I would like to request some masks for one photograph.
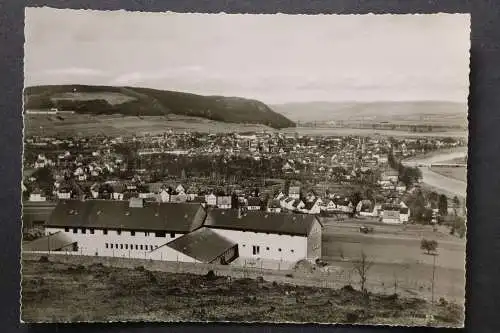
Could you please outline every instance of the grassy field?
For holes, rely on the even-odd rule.
[[[200,275],[154,272],[143,269],[128,269],[107,267],[100,265],[79,266],[54,262],[25,261],[22,266],[22,321],[29,322],[123,321],[212,321],[287,322],[348,323],[406,325],[431,325],[461,327],[464,319],[462,306],[442,300],[433,305],[424,300],[415,298],[403,298],[396,295],[382,295],[370,294],[366,296],[350,287],[345,287],[338,290],[296,286],[268,282],[261,279],[230,279],[209,275]]]
[[[272,129],[263,125],[249,124],[223,123],[206,119],[185,116],[171,115],[162,117],[152,116],[137,117],[116,115],[102,115],[96,116],[84,114],[74,114],[61,116],[49,115],[25,115],[25,133],[28,135],[45,135],[90,136],[98,134],[105,134],[110,136],[155,134],[163,133],[168,130],[172,130],[176,132],[190,131],[220,133],[224,133],[236,131],[271,131]]]
[[[249,131],[263,131],[273,132],[278,130],[262,125],[254,124],[225,123],[201,118],[177,115],[157,116],[146,116],[140,117],[116,115],[94,115],[82,114],[60,115],[32,115],[25,115],[25,135],[69,135],[90,136],[98,134],[119,135],[135,135],[162,133],[170,129],[174,131],[191,131],[217,133],[221,133]],[[316,128],[294,127],[281,130],[282,133],[292,134],[297,133],[304,135],[323,135],[340,136],[351,135],[368,136],[375,135],[401,137],[459,137],[466,136],[466,132],[445,132],[415,133],[400,131],[342,128]]]
[[[286,128],[281,131],[285,133],[298,133],[303,135],[332,136],[369,136],[378,135],[382,136],[405,137],[467,137],[467,131],[462,131],[420,132],[415,132],[392,130],[363,129],[361,128],[319,128],[299,127],[294,128]]]
[[[467,168],[463,167],[443,167],[438,166],[434,167],[430,167],[432,171],[447,177],[455,179],[466,182],[467,180]],[[458,163],[464,163],[462,162],[455,162]]]

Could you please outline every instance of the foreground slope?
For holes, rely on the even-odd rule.
[[[363,294],[349,286],[336,290],[316,287],[307,287],[243,278],[230,279],[212,274],[200,275],[148,271],[141,266],[131,269],[107,267],[100,264],[80,265],[24,260],[22,267],[22,321],[29,322],[123,321],[206,321],[295,322],[381,324],[406,325],[434,325],[460,327],[463,323],[463,307],[443,299],[433,306],[427,301],[416,298],[405,298],[394,295]]]
[[[163,116],[171,114],[204,118],[217,121],[235,123],[260,124],[275,128],[282,128],[291,127],[295,124],[284,116],[277,113],[260,101],[236,97],[212,96],[204,96],[181,92],[169,91],[145,88],[78,85],[54,85],[50,86],[42,86],[26,87],[24,94],[25,110],[58,108],[60,110],[68,110],[86,114],[120,114],[128,116]]]

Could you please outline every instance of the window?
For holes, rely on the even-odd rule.
[[[109,244],[111,249],[113,249],[113,244],[111,243]]]
[[[170,237],[173,238],[175,238],[175,233],[170,233]]]
[[[107,242],[106,244],[105,242],[105,248],[108,248],[109,247]]]
[[[118,235],[121,235],[121,230],[118,230],[116,231]]]
[[[108,230],[107,229],[103,229],[103,234],[106,235],[108,234]]]
[[[78,229],[77,228],[73,228],[73,232],[75,235],[78,231]]]
[[[149,236],[150,233],[148,232],[143,233],[146,235],[144,236]]]
[[[140,245],[140,250],[143,250],[143,245]]]
[[[118,249],[118,244],[115,243],[115,248]]]
[[[135,236],[135,231],[130,231],[131,236]]]
[[[133,244],[130,244],[130,249],[133,250]]]
[[[158,237],[166,237],[166,233],[164,232],[155,232],[155,236]]]
[[[136,243],[135,248],[137,251],[138,249],[138,245]]]
[[[258,255],[260,251],[260,246],[253,246],[253,255]]]
[[[128,249],[128,244],[125,244],[125,249]]]
[[[278,248],[278,251],[281,252],[283,250],[280,248]]]
[[[94,234],[94,230],[92,227],[90,230],[89,228],[90,234]]]
[[[82,234],[86,234],[86,229],[84,228],[82,228],[81,231]]]
[[[291,252],[294,253],[294,249],[291,249]]]
[[[158,246],[158,245],[156,245],[155,247],[157,250]]]
[[[266,247],[266,250],[269,251],[271,249],[268,247]]]
[[[65,229],[65,232],[69,232],[69,228],[67,226]]]

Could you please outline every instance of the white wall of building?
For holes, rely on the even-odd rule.
[[[213,231],[226,238],[238,244],[239,257],[244,258],[253,259],[262,258],[260,259],[280,260],[294,262],[307,258],[307,238],[302,236],[281,235],[261,232],[243,231],[220,229],[213,229]],[[253,253],[254,246],[259,246],[258,254]]]
[[[85,233],[82,233],[82,228],[76,228],[76,234],[73,227],[68,229],[62,228],[46,227],[46,234],[53,234],[57,232],[61,232],[67,235],[78,244],[78,252],[84,255],[113,256],[118,257],[147,258],[150,251],[184,235],[180,233],[166,233],[165,237],[156,237],[155,232],[136,231],[133,237],[131,231],[122,230],[119,235],[117,230],[108,229],[106,235],[102,229],[94,229],[93,235],[90,228],[85,228]],[[167,260],[176,260],[174,259],[164,259]]]

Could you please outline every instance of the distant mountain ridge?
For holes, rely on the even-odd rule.
[[[315,121],[319,122],[338,121],[356,121],[381,122],[414,121],[441,122],[446,120],[455,123],[459,123],[466,122],[467,114],[467,105],[460,103],[444,101],[377,101],[375,102],[315,102],[291,103],[271,106],[276,112],[280,113],[293,121],[300,122]]]
[[[131,116],[162,116],[173,114],[205,118],[222,122],[260,124],[279,129],[279,128],[294,127],[295,123],[284,116],[273,111],[269,106],[257,100],[236,97],[214,96],[205,96],[182,92],[146,88],[80,85],[46,85],[27,87],[24,91],[24,106],[26,110],[58,108],[60,110],[70,110],[78,113],[95,114],[121,114]]]

